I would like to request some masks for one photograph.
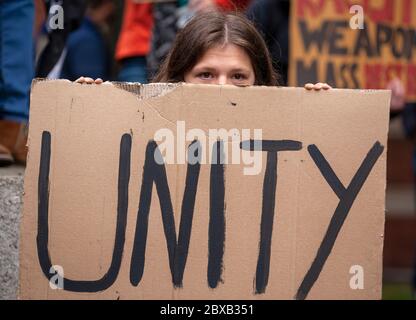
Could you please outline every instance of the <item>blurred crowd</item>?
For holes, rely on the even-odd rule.
[[[0,0],[0,166],[7,166],[16,163],[25,164],[27,151],[26,146],[30,87],[33,78],[69,79],[73,81],[82,76],[114,81],[122,81],[146,83],[150,81],[168,52],[177,32],[197,13],[212,10],[239,11],[253,21],[264,37],[272,55],[275,67],[281,76],[281,84],[287,86],[289,58],[289,22],[290,0],[112,0]],[[387,88],[392,90],[391,117],[401,114],[406,134],[413,142],[416,135],[416,109],[414,105],[406,104],[404,88],[400,80],[396,79],[389,83]]]

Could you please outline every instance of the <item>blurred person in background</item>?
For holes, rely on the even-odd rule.
[[[61,72],[59,77],[73,81],[85,74],[90,75],[95,78],[101,78],[109,81],[111,69],[111,59],[108,42],[106,35],[107,30],[111,27],[114,18],[115,10],[115,4],[113,0],[87,0],[88,7],[85,16],[80,27],[69,35],[66,45],[66,53]]]
[[[6,166],[18,162],[25,163],[26,157],[25,122],[27,122],[29,111],[29,93],[32,79],[34,75],[34,43],[33,39],[35,16],[35,2],[32,0],[2,0],[0,3],[0,166]]]
[[[120,65],[120,69],[117,81],[146,83],[147,79],[146,57],[150,49],[151,31],[153,27],[152,2],[143,3],[133,0],[124,0],[124,6],[123,21],[116,47],[115,58]]]
[[[44,3],[48,16],[44,24],[44,31],[47,35],[48,40],[46,46],[41,53],[36,65],[36,77],[55,79],[59,78],[66,55],[66,45],[69,35],[74,31],[79,28],[83,20],[87,4],[87,0],[45,0]]]
[[[155,1],[125,0],[124,14],[122,27],[116,49],[115,57],[120,65],[120,71],[118,77],[119,81],[147,83],[152,76],[170,48],[177,30],[184,25],[180,23],[187,14],[189,19],[193,13],[211,9],[232,10],[243,10],[251,0],[185,0],[171,1],[167,3],[151,3]]]

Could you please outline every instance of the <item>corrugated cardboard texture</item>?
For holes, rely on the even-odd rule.
[[[386,146],[389,116],[390,91],[331,90],[326,92],[310,92],[300,88],[286,88],[179,85],[159,85],[158,94],[141,94],[150,91],[138,86],[125,91],[121,85],[83,85],[61,81],[44,81],[33,84],[31,104],[28,163],[25,180],[24,214],[21,229],[21,252],[20,299],[311,299],[379,299],[381,295],[382,263],[385,206]],[[200,166],[188,252],[181,287],[174,287],[158,195],[154,185],[150,207],[143,277],[136,286],[130,280],[132,254],[137,222],[141,227],[146,220],[137,219],[147,144],[159,128],[168,128],[176,132],[176,121],[185,121],[187,129],[200,128],[208,134],[209,129],[263,129],[263,140],[293,140],[301,143],[302,150],[278,152],[278,157],[274,220],[261,224],[266,163],[274,159],[264,151],[262,171],[256,176],[243,175],[244,164],[225,164],[225,238],[223,248],[210,247],[220,251],[224,250],[218,281],[212,285],[212,265],[208,265],[210,244],[218,242],[211,228],[216,226],[210,218],[210,201],[219,189],[210,189],[210,178],[215,170],[207,163]],[[96,292],[76,292],[72,291],[94,291],[95,284],[99,287],[110,267],[114,250],[118,207],[120,143],[123,136],[132,139],[125,241],[116,251],[122,255],[120,268],[107,287]],[[316,279],[304,280],[318,253],[340,200],[352,190],[345,191],[366,157],[372,155],[374,160],[327,256]],[[166,169],[177,237],[179,232],[187,168],[185,164],[167,164]],[[48,279],[42,270],[39,257],[46,258],[38,247],[46,243],[51,264],[62,266],[64,270],[64,290],[51,289]],[[272,227],[268,280],[263,272],[263,290],[259,290],[258,264],[262,230],[266,232],[268,226]],[[42,135],[50,134],[50,153],[49,180],[40,177]],[[330,186],[313,159],[319,157],[317,150],[321,153],[336,175],[341,183],[335,182]],[[355,265],[363,266],[364,289],[352,290],[350,268]],[[42,198],[41,184],[48,195],[48,219],[39,221]],[[299,289],[304,281],[312,283],[309,289]],[[260,266],[264,268],[267,264],[267,258]]]

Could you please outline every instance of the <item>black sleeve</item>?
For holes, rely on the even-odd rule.
[[[87,4],[87,0],[64,0],[58,1],[50,0],[46,2],[47,6],[47,11],[48,13],[52,5],[58,4],[61,5],[64,13],[63,29],[58,29],[50,30],[49,35],[49,41],[47,45],[40,56],[36,70],[36,77],[44,78],[48,75],[58,61],[65,47],[67,39],[70,33],[75,30],[80,26],[84,16]]]
[[[285,86],[287,83],[289,56],[289,26],[290,4],[290,0],[254,0],[247,10],[247,17],[252,21],[263,36],[271,54],[274,66],[281,76]]]
[[[401,112],[403,117],[402,116],[403,126],[407,137],[413,139],[416,137],[416,103],[407,103],[403,111]]]

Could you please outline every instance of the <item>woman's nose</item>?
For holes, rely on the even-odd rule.
[[[220,75],[218,78],[218,83],[216,84],[222,85],[226,85],[228,81],[227,76],[228,75]]]

